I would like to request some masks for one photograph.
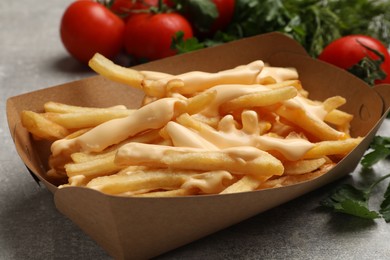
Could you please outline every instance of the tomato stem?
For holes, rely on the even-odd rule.
[[[366,56],[356,64],[346,70],[357,76],[362,79],[371,86],[375,85],[375,80],[382,80],[386,78],[387,75],[380,67],[383,62],[385,58],[383,53],[369,47],[357,40],[357,43],[366,49]],[[373,53],[380,58],[376,60],[368,56],[368,51],[374,52]]]
[[[149,11],[153,14],[163,13],[167,13],[171,11],[172,10],[168,7],[169,6],[165,4],[163,0],[158,0],[157,5],[157,6],[153,7],[155,6],[150,7]]]

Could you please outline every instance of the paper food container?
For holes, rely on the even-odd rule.
[[[112,82],[99,76],[89,78],[9,98],[7,102],[7,112],[9,127],[18,153],[30,172],[53,193],[56,207],[90,236],[112,256],[119,259],[137,259],[150,258],[186,244],[258,214],[295,198],[351,173],[356,167],[384,118],[390,105],[390,85],[384,85],[371,88],[362,81],[344,71],[325,63],[310,58],[301,46],[289,38],[278,33],[271,33],[241,40],[218,46],[141,65],[138,69],[147,69],[177,74],[192,70],[200,70],[214,72],[260,59],[274,66],[297,68],[302,85],[310,92],[311,99],[323,100],[330,96],[341,95],[347,99],[347,104],[340,109],[355,115],[350,129],[352,136],[366,136],[361,143],[331,171],[314,180],[286,187],[234,194],[195,196],[172,198],[133,198],[110,196],[91,189],[76,187],[58,189],[55,184],[47,181],[45,177],[50,142],[34,141],[21,125],[19,115],[22,110],[42,111],[43,104],[48,101],[54,101],[77,105],[96,106],[111,106],[121,104],[134,108],[138,107],[142,96],[141,92],[127,86]]]

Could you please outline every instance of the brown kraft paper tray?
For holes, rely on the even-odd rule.
[[[215,72],[260,59],[273,66],[288,67],[295,67],[298,71],[303,87],[309,91],[311,99],[323,100],[330,96],[341,95],[347,99],[347,103],[341,109],[354,115],[351,127],[351,136],[365,136],[362,142],[332,170],[316,179],[287,187],[233,194],[161,198],[137,198],[109,196],[94,190],[77,187],[59,189],[45,178],[50,143],[34,141],[20,123],[20,111],[25,110],[42,111],[43,104],[48,101],[56,101],[74,105],[97,106],[105,107],[122,104],[134,109],[139,106],[142,96],[140,91],[127,86],[112,82],[100,76],[93,77],[9,98],[7,102],[7,114],[10,131],[19,155],[29,170],[53,193],[56,207],[91,237],[112,256],[119,259],[147,259],[181,246],[220,230],[293,199],[349,174],[354,170],[386,115],[390,104],[390,85],[382,85],[371,88],[362,81],[341,69],[310,58],[301,46],[291,39],[279,33],[269,33],[194,52],[140,65],[134,68],[145,70],[153,70],[177,74],[192,70]]]

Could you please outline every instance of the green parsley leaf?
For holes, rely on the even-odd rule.
[[[191,24],[195,27],[197,31],[202,32],[207,32],[210,28],[212,24],[217,18],[219,14],[216,6],[214,2],[210,0],[186,0],[184,1],[180,1],[180,5],[178,6],[179,12],[184,13],[190,18]]]
[[[389,223],[390,221],[390,182],[386,190],[384,195],[384,199],[381,204],[380,206],[380,210],[379,211],[382,215],[382,216],[387,223]]]
[[[379,145],[375,147],[374,150],[364,155],[362,160],[361,161],[361,165],[365,168],[370,168],[375,164],[380,161],[384,159],[388,156],[390,155],[390,149],[388,148],[384,145]]]
[[[332,209],[337,212],[343,213],[367,219],[373,219],[381,217],[376,211],[369,210],[368,205],[369,193],[368,195],[367,191],[358,189],[349,184],[345,184],[340,186],[333,191],[330,196],[326,198],[320,202],[321,205]]]
[[[380,145],[390,145],[390,137],[384,136],[375,136],[371,144],[370,145],[371,148],[375,148],[375,146]]]
[[[336,211],[349,214],[355,216],[362,218],[369,219],[373,219],[380,218],[380,216],[376,211],[372,211],[368,209],[368,207],[365,202],[349,200],[345,200],[340,203],[341,209],[339,210],[336,209]]]
[[[361,161],[361,165],[365,168],[370,168],[375,164],[381,160],[385,159],[386,157],[390,156],[390,137],[376,136],[375,136],[371,144],[370,145],[370,149],[371,147],[372,151],[364,155]]]
[[[349,184],[345,184],[341,185],[331,192],[328,197],[320,201],[320,205],[331,209],[335,211],[351,215],[362,218],[369,219],[384,218],[385,222],[390,222],[390,183],[384,195],[384,199],[380,206],[379,212],[369,209],[368,203],[374,187],[384,180],[390,177],[390,174],[387,174],[378,179],[374,182],[366,189],[359,189]]]
[[[171,49],[174,49],[178,51],[178,54],[180,54],[204,48],[204,44],[200,43],[197,39],[193,37],[188,39],[184,40],[184,34],[182,31],[178,31],[175,35],[176,36],[172,37]]]

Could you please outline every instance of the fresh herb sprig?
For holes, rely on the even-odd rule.
[[[390,182],[383,196],[383,200],[378,210],[370,210],[369,201],[375,187],[380,183],[390,177],[390,173],[376,180],[367,188],[358,188],[348,184],[344,184],[339,186],[330,193],[329,196],[322,200],[320,204],[335,211],[367,219],[372,219],[383,218],[388,223],[390,223]],[[376,136],[370,146],[371,151],[369,152],[362,158],[361,163],[363,169],[368,169],[380,161],[390,156],[390,137]]]
[[[372,194],[374,188],[381,182],[386,179],[390,177],[390,174],[387,174],[374,182],[374,183],[367,188],[363,188],[359,189],[349,184],[344,184],[338,187],[326,198],[320,202],[321,205],[332,209],[337,212],[343,213],[366,219],[374,219],[382,217],[386,222],[390,222],[390,184],[388,187],[384,195],[384,199],[380,206],[379,212],[374,210],[371,210],[369,206],[369,200]]]
[[[371,151],[364,155],[364,156],[361,161],[362,166],[365,168],[370,168],[375,164],[380,161],[390,156],[390,137],[380,136],[379,135],[374,137],[373,141],[371,142],[370,147]]]
[[[262,0],[235,0],[235,12],[232,20],[228,27],[207,38],[197,40],[205,47],[211,46],[242,38],[269,32],[278,31],[290,36],[302,45],[312,57],[317,57],[324,47],[339,37],[351,34],[364,34],[378,39],[390,47],[390,1],[355,0],[352,5],[350,0]],[[210,5],[204,4],[209,1],[189,0],[175,0],[179,7],[178,11],[191,10],[197,14],[192,16],[200,28],[208,26],[216,14]],[[182,52],[191,51],[191,49],[181,49]],[[188,2],[192,4],[183,5]]]

